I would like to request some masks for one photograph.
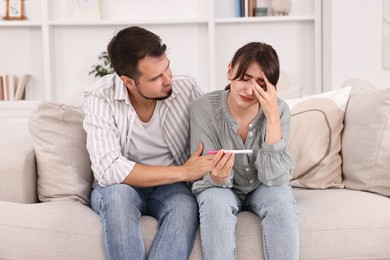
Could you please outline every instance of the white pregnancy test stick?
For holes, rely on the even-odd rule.
[[[228,153],[241,154],[250,154],[254,152],[251,150],[224,150],[225,154],[226,153],[230,152]],[[206,153],[208,154],[215,154],[220,150],[211,150]]]

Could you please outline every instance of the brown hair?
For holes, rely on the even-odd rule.
[[[251,63],[255,62],[260,65],[269,81],[272,84],[276,87],[279,77],[280,72],[280,68],[278,56],[276,52],[273,47],[265,43],[259,42],[250,42],[237,50],[231,62],[232,69],[238,63],[239,65],[236,76],[232,79],[234,80],[243,78],[248,68]],[[226,88],[226,89],[230,89],[230,83]]]
[[[159,36],[141,27],[133,26],[121,30],[112,38],[107,47],[107,51],[112,65],[115,72],[120,76],[124,75],[134,79],[137,81],[140,75],[138,68],[139,59],[140,60],[147,56],[154,57],[159,57],[163,55],[167,48],[165,44],[163,44]]]

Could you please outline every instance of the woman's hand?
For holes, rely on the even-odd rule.
[[[277,94],[275,86],[271,84],[263,71],[261,71],[261,75],[265,83],[265,90],[252,78],[253,90],[260,104],[260,107],[265,115],[267,122],[266,143],[272,144],[278,141],[282,138],[282,135],[280,121],[280,116],[278,104]]]
[[[224,150],[220,150],[214,157],[212,160],[211,165],[211,171],[210,175],[213,180],[217,183],[222,185],[226,183],[231,173],[232,167],[233,169],[234,159],[234,154],[232,153],[225,153]]]
[[[271,120],[275,118],[279,119],[280,115],[279,114],[278,102],[277,98],[277,94],[275,86],[270,83],[264,72],[265,71],[261,71],[261,76],[262,76],[265,83],[265,90],[253,79],[252,78],[253,90],[254,92],[261,105],[261,109],[262,109],[267,119],[267,120]]]

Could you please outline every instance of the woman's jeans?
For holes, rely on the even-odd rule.
[[[122,260],[129,259],[133,260],[146,259],[145,247],[141,233],[139,221],[141,215],[148,215],[157,219],[159,224],[158,233],[153,241],[148,255],[148,259],[170,259],[188,259],[193,247],[198,226],[198,206],[195,198],[185,183],[178,183],[174,184],[149,188],[136,188],[123,184],[117,184],[106,187],[96,186],[91,193],[91,206],[100,216],[103,226],[103,238],[106,255],[108,259],[115,259]]]
[[[242,210],[246,210],[251,211],[260,217],[261,221],[263,239],[264,258],[274,260],[293,260],[299,258],[299,232],[297,211],[294,197],[290,186],[286,184],[281,186],[274,187],[260,186],[243,200],[240,200],[233,190],[222,188],[210,188],[197,195],[200,213],[200,223],[201,241],[203,253],[203,260],[209,260],[222,259],[227,260],[236,258],[235,226],[237,221],[236,214]]]

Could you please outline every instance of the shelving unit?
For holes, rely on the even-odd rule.
[[[25,123],[35,104],[43,100],[52,101],[62,101],[76,91],[82,90],[94,82],[93,76],[88,74],[94,64],[98,62],[97,58],[114,34],[122,28],[133,25],[143,26],[159,35],[169,48],[168,53],[173,70],[189,73],[195,76],[210,90],[223,88],[226,82],[226,73],[227,65],[235,51],[244,44],[250,41],[263,41],[272,45],[278,52],[282,69],[289,75],[291,84],[300,84],[305,95],[322,91],[322,63],[321,0],[292,0],[292,10],[288,17],[233,17],[225,10],[227,5],[234,4],[235,0],[159,0],[139,1],[117,0],[100,0],[101,19],[97,21],[75,21],[72,16],[74,0],[26,0],[27,21],[0,21],[1,48],[0,55],[5,62],[0,62],[0,74],[11,73],[16,75],[28,72],[33,76],[27,97],[30,101],[0,102],[0,126],[6,125],[6,129],[12,129],[16,126],[9,119],[12,111],[20,107],[25,110]],[[14,139],[13,132],[7,130],[8,134],[0,140],[0,144],[7,140]],[[1,1],[0,10],[4,10],[3,6],[5,1]],[[28,134],[26,123],[25,134]]]

